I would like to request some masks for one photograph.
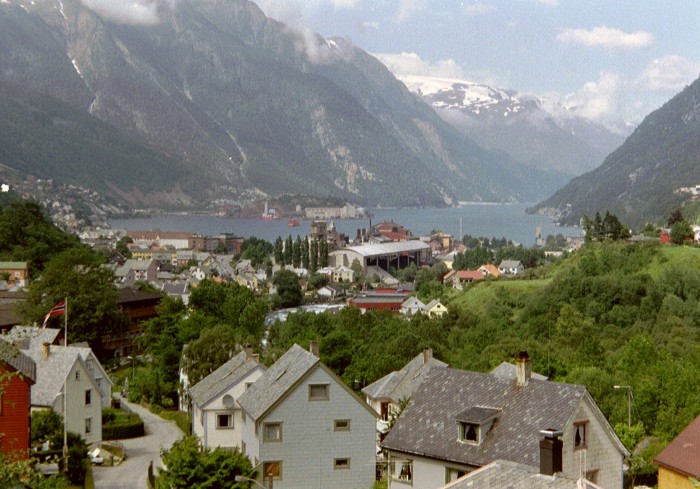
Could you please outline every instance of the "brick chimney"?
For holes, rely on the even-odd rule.
[[[428,347],[424,347],[423,352],[423,363],[424,365],[428,363],[433,357],[433,353],[432,348]]]
[[[246,360],[246,361],[249,360],[253,359],[253,349],[252,345],[248,344],[245,346]]]
[[[318,358],[320,356],[319,351],[319,342],[316,340],[312,340],[310,343],[310,347],[309,349],[312,354]]]
[[[48,359],[50,354],[50,344],[47,342],[46,342],[42,344],[42,348],[43,356],[44,359]]]
[[[562,431],[552,429],[540,430],[540,433],[544,438],[539,442],[540,450],[540,473],[544,475],[553,475],[557,472],[562,472],[563,468],[563,443],[559,438],[563,435]]]
[[[525,386],[529,383],[531,376],[531,363],[530,358],[526,350],[521,350],[516,359],[516,375],[517,385],[521,387]]]

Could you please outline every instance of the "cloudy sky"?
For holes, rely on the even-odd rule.
[[[287,23],[310,28],[326,37],[342,36],[381,59],[394,73],[458,78],[539,95],[551,95],[576,105],[589,117],[613,124],[620,121],[636,123],[700,76],[700,1],[694,0],[339,0],[257,0],[267,15]]]

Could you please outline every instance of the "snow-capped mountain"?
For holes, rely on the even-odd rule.
[[[579,116],[572,110],[557,100],[520,93],[463,80],[414,76],[399,76],[409,90],[417,94],[433,107],[441,117],[483,146],[504,151],[515,159],[537,168],[556,171],[564,175],[574,176],[596,168],[608,154],[622,143],[627,135],[614,132],[597,122]]]

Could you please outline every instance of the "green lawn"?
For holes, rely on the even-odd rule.
[[[513,294],[528,293],[536,289],[542,288],[549,284],[552,279],[522,280],[501,279],[486,281],[474,284],[462,291],[450,291],[445,301],[450,305],[457,305],[477,314],[486,313],[485,309],[491,302],[491,298],[501,290],[507,291]]]
[[[686,268],[691,267],[696,269],[700,269],[700,248],[688,246],[665,245],[660,247],[660,252],[654,261],[649,264],[648,273],[654,278],[658,278],[662,272],[672,266],[677,266]]]

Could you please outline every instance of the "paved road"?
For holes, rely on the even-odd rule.
[[[183,435],[180,429],[172,422],[166,421],[142,407],[138,405],[127,403],[129,407],[141,417],[144,422],[146,435],[142,437],[120,441],[126,447],[127,459],[116,467],[103,467],[93,466],[93,474],[96,489],[145,489],[147,485],[147,468],[152,460],[155,468],[162,466],[160,459],[161,448],[168,448]],[[120,402],[125,402],[122,398]]]

